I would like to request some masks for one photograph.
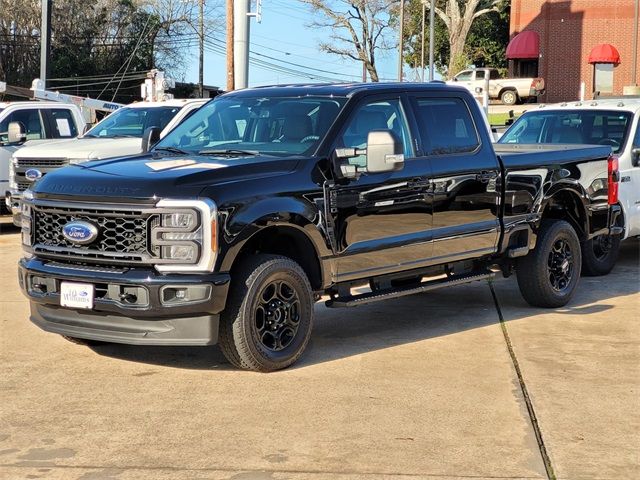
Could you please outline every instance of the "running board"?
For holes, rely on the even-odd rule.
[[[438,289],[444,287],[460,285],[477,281],[494,278],[495,272],[487,272],[458,275],[422,283],[418,286],[413,286],[389,289],[375,292],[369,292],[357,295],[350,295],[342,297],[335,297],[330,299],[325,302],[326,306],[331,308],[348,307],[354,307],[380,301],[397,298]]]

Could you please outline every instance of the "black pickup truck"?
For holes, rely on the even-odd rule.
[[[349,307],[516,272],[522,296],[534,306],[559,307],[569,302],[581,274],[581,242],[602,234],[619,234],[615,166],[609,147],[503,146],[495,151],[485,120],[474,98],[463,88],[432,84],[399,84],[301,85],[254,88],[226,94],[208,103],[143,155],[74,165],[47,175],[26,192],[22,215],[22,240],[26,254],[19,264],[19,283],[31,302],[31,320],[41,328],[74,339],[153,345],[219,345],[233,366],[267,372],[289,366],[301,356],[312,331],[314,303],[324,296],[328,307]]]

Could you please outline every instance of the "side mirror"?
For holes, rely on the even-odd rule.
[[[478,94],[478,95],[483,93],[483,88],[481,87],[476,87],[475,89],[475,93]]]
[[[161,130],[159,127],[151,127],[146,129],[143,135],[142,140],[142,152],[147,153],[151,148],[154,145],[160,140],[160,136]]]
[[[631,151],[631,157],[633,166],[637,167],[640,166],[640,147],[634,147]]]
[[[90,124],[86,123],[85,123],[83,128],[82,131],[82,135],[84,135],[90,130],[91,126]]]
[[[374,173],[387,172],[401,170],[404,165],[404,149],[401,141],[393,131],[387,130],[374,130],[369,132],[367,143],[367,172]]]
[[[25,129],[22,123],[18,122],[10,122],[8,126],[8,143],[12,144],[24,142],[26,140],[26,136]]]
[[[454,82],[458,82],[459,81],[457,77],[453,77],[452,79]]]

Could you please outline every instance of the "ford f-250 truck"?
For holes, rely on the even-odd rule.
[[[314,302],[325,296],[328,307],[350,307],[515,272],[523,296],[532,306],[559,307],[571,300],[581,273],[580,240],[603,234],[619,234],[616,174],[609,147],[545,147],[503,146],[495,152],[476,101],[466,89],[438,84],[400,84],[307,85],[255,88],[228,93],[207,104],[141,156],[90,162],[62,168],[37,181],[23,198],[22,237],[26,256],[19,263],[19,282],[31,305],[31,320],[41,328],[75,339],[153,345],[219,345],[233,366],[266,372],[289,366],[301,356],[312,332]]]

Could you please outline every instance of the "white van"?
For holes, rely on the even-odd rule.
[[[53,102],[31,101],[0,103],[0,209],[6,204],[2,199],[9,194],[9,185],[10,163],[13,155],[20,147],[42,144],[58,139],[69,139],[80,135],[86,126],[81,111],[76,105]],[[21,124],[25,135],[21,139],[10,141],[9,136],[9,125],[12,121]]]

